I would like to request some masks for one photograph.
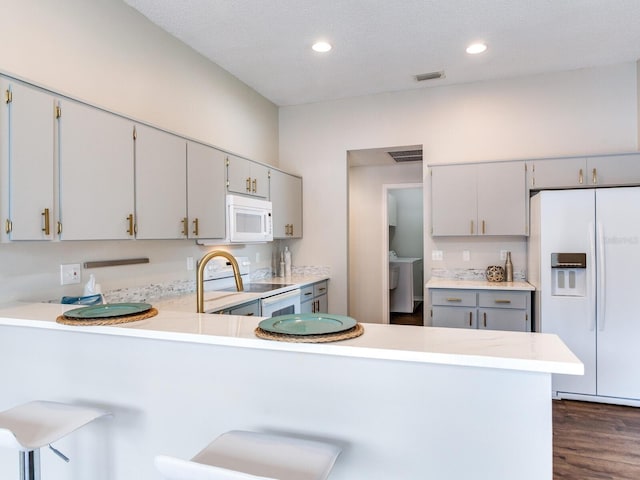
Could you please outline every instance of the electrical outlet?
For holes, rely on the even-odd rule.
[[[502,260],[506,260],[508,250],[500,250],[500,259]]]
[[[63,265],[60,265],[60,284],[62,285],[79,284],[81,281],[81,268],[80,264],[67,264]]]
[[[432,260],[435,261],[442,261],[443,259],[443,251],[441,250],[433,250],[432,253]]]
[[[468,250],[463,250],[462,254],[463,260],[464,261],[470,261],[470,251]]]
[[[186,265],[187,271],[192,271],[194,268],[194,258],[192,257],[187,257],[186,261]]]

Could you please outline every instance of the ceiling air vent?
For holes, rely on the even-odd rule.
[[[423,81],[429,80],[440,79],[445,78],[445,74],[443,70],[438,72],[433,72],[416,75],[415,78],[418,82]]]
[[[408,150],[404,151],[400,151],[389,152],[387,153],[393,158],[395,162],[399,163],[410,162],[418,162],[423,160],[423,150]]]

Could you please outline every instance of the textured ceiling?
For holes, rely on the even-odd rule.
[[[640,0],[217,0],[124,0],[153,22],[211,60],[278,105],[294,105],[370,94],[582,68],[637,60],[640,56]],[[485,41],[489,48],[485,54],[472,57],[463,52],[466,46],[477,39]],[[329,54],[317,54],[309,49],[317,39],[325,39],[335,47]],[[445,70],[446,78],[419,83],[413,78],[416,74]]]

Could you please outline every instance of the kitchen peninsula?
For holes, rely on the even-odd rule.
[[[50,304],[14,303],[0,307],[1,411],[34,398],[97,405],[114,413],[112,418],[97,421],[55,445],[73,459],[69,465],[43,449],[42,466],[49,480],[68,478],[121,479],[160,479],[153,467],[153,455],[164,454],[189,458],[220,433],[233,429],[279,432],[328,441],[340,445],[342,452],[332,473],[331,480],[400,480],[483,478],[495,480],[552,480],[551,373],[582,374],[583,365],[555,335],[367,324],[361,337],[328,344],[304,344],[261,340],[253,334],[259,318],[188,313],[161,309],[156,317],[117,326],[74,327],[54,322],[69,306]],[[0,449],[0,478],[12,478],[17,470],[16,452]]]

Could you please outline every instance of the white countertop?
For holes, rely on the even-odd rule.
[[[571,374],[583,374],[584,366],[556,335],[548,334],[439,328],[397,325],[363,324],[366,332],[360,337],[338,342],[318,344],[281,342],[261,339],[255,336],[254,331],[261,318],[229,315],[187,313],[169,309],[158,304],[159,315],[149,319],[113,326],[69,326],[56,323],[55,318],[74,306],[42,303],[14,303],[0,306],[0,325],[48,329],[107,335],[112,335],[245,348],[364,358],[539,372]]]
[[[532,291],[536,290],[534,286],[525,281],[503,282],[491,282],[483,280],[462,280],[439,278],[431,278],[425,285],[426,288],[433,289],[479,289],[502,290],[509,290]]]
[[[255,300],[260,299],[265,293],[253,292],[204,291],[204,311],[209,312],[218,311],[243,304]],[[151,302],[156,308],[164,310],[172,310],[182,312],[196,312],[196,293],[189,293],[173,296],[169,296]],[[251,283],[266,283],[280,285],[289,285],[294,284],[296,288],[301,288],[307,285],[330,279],[328,276],[314,275],[308,276],[274,277],[270,277],[259,280],[252,281]]]

